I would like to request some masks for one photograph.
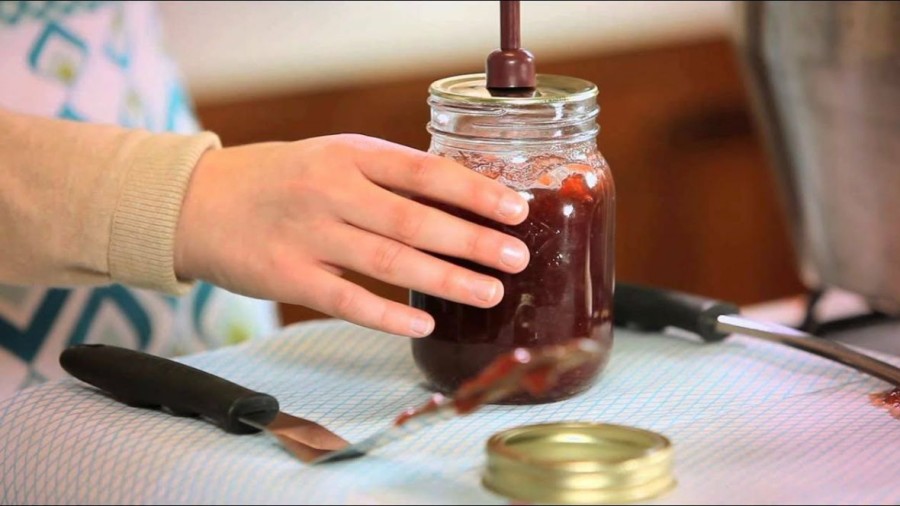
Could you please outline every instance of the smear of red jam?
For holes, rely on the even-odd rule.
[[[465,383],[459,388],[454,396],[454,402],[457,412],[461,414],[470,413],[486,402],[486,396],[490,387],[499,383],[512,376],[514,372],[525,367],[533,361],[532,351],[524,348],[517,348],[510,353],[500,356],[493,362],[477,377]],[[521,389],[523,377],[512,387]]]
[[[434,411],[444,402],[444,396],[436,392],[426,404],[417,408],[409,408],[399,415],[394,422],[394,425],[401,426],[414,417],[429,412]]]
[[[900,387],[890,390],[869,395],[870,401],[874,406],[884,408],[893,416],[898,419],[900,419]]]

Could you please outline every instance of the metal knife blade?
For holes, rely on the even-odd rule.
[[[303,462],[309,462],[324,454],[350,445],[347,441],[319,424],[281,411],[278,401],[273,396],[251,390],[209,373],[169,359],[126,348],[104,345],[79,345],[65,349],[60,356],[60,364],[72,376],[104,391],[117,400],[131,406],[164,410],[176,416],[200,416],[231,434],[249,434],[263,431],[274,438],[293,455]]]
[[[625,283],[617,283],[614,298],[614,318],[617,325],[631,326],[650,331],[660,331],[669,326],[692,332],[709,342],[721,341],[733,333],[737,333],[793,347],[845,365],[885,381],[896,386],[900,386],[900,368],[833,341],[829,341],[789,327],[775,323],[753,320],[743,317],[735,304],[678,291]]]

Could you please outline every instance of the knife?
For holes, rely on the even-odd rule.
[[[227,432],[235,434],[244,434],[264,431],[274,436],[289,451],[302,461],[312,465],[348,460],[364,456],[376,449],[454,416],[470,414],[485,405],[521,391],[538,395],[552,388],[564,373],[587,362],[596,361],[602,354],[601,346],[589,339],[577,339],[561,344],[544,346],[532,349],[518,348],[497,357],[480,373],[467,381],[449,398],[436,393],[426,404],[403,411],[391,425],[352,445],[342,438],[314,422],[281,412],[277,400],[270,395],[253,391],[214,375],[172,360],[129,349],[105,345],[79,345],[64,349],[59,362],[69,374],[108,393],[121,402],[136,407],[161,408],[175,415],[204,417]]]
[[[292,454],[304,462],[310,462],[321,456],[349,445],[347,441],[317,423],[282,412],[276,397],[248,389],[225,379],[176,361],[138,351],[114,346],[92,344],[71,346],[60,354],[60,365],[71,375],[110,394],[114,399],[134,407],[161,409],[177,416],[198,416],[207,420],[230,434],[249,434],[263,432],[273,437]]]
[[[495,358],[479,373],[465,382],[449,398],[437,393],[425,404],[404,411],[387,427],[358,442],[322,456],[313,461],[313,465],[328,462],[336,462],[361,457],[380,447],[452,417],[471,414],[486,405],[523,391],[539,396],[555,386],[563,374],[586,363],[595,362],[601,358],[603,350],[598,343],[590,339],[579,338],[560,344],[546,345],[533,348],[516,348]]]
[[[732,303],[678,291],[634,284],[616,283],[614,298],[614,319],[616,326],[633,327],[641,330],[659,332],[669,326],[695,333],[708,342],[718,342],[735,333],[789,346],[845,365],[900,387],[900,368],[854,350],[839,343],[823,339],[787,326],[771,322],[753,320],[741,316],[738,306]]]

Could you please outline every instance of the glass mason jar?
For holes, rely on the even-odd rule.
[[[523,97],[493,97],[485,87],[484,73],[440,79],[430,86],[431,121],[427,127],[432,136],[429,152],[455,160],[514,189],[529,201],[529,216],[518,226],[507,226],[443,204],[429,203],[448,212],[519,238],[528,246],[531,256],[529,264],[521,273],[510,274],[454,258],[443,259],[500,279],[506,294],[497,306],[485,309],[449,301],[412,290],[409,304],[430,313],[435,319],[435,330],[427,337],[411,340],[414,360],[434,390],[449,394],[478,373],[495,358],[515,348],[559,344],[571,339],[588,337],[600,344],[604,352],[599,360],[564,374],[556,387],[538,398],[524,393],[501,401],[508,404],[533,404],[567,399],[589,388],[607,364],[612,343],[613,323],[615,191],[611,171],[596,146],[598,105],[596,86],[588,81],[564,76],[538,75],[535,93]]]

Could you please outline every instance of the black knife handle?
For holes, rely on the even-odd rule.
[[[735,304],[678,291],[625,283],[616,283],[614,298],[614,318],[617,326],[630,326],[649,331],[660,331],[667,327],[675,327],[698,334],[703,340],[711,342],[720,341],[726,338],[728,334],[716,330],[717,317],[721,315],[739,314],[739,309]]]
[[[175,361],[134,350],[105,345],[78,345],[65,349],[60,356],[60,365],[71,375],[108,393],[118,400],[132,406],[152,408],[166,408],[173,414],[180,416],[202,416],[227,432],[235,434],[255,433],[260,431],[238,420],[243,417],[265,426],[272,421],[279,411],[279,402],[270,395],[253,391],[214,375]]]

